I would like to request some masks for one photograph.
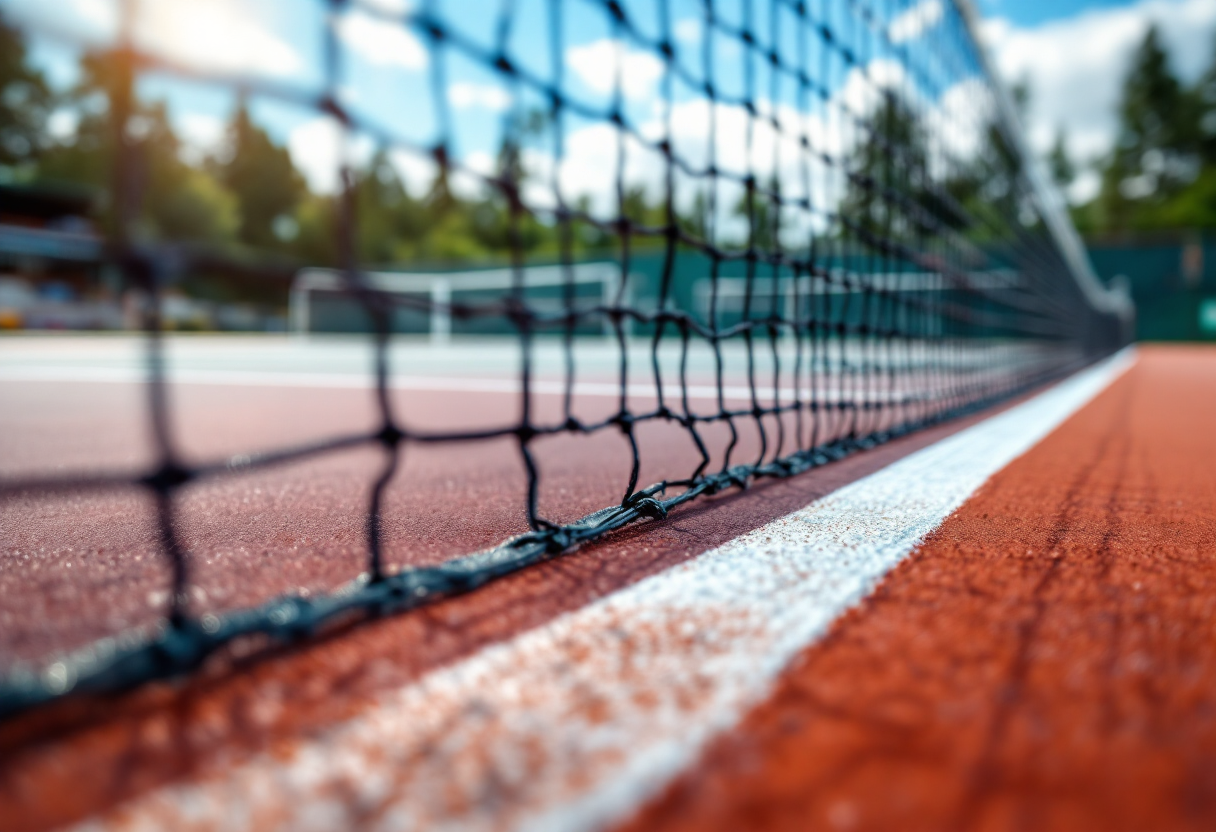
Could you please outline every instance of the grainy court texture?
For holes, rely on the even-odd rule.
[[[106,828],[607,829],[1211,830],[1216,818],[1216,350],[1146,347],[1127,358],[1001,409],[932,429],[799,477],[724,496],[621,534],[467,596],[412,614],[368,622],[275,655],[224,655],[198,675],[95,703],[66,702],[0,725],[0,829]],[[976,482],[959,485],[946,462],[985,457],[993,469],[956,469]],[[935,520],[907,519],[928,504],[944,507]]]
[[[817,645],[798,658],[765,703],[714,744],[703,759],[630,825],[630,829],[787,829],[1196,830],[1216,828],[1216,352],[1209,349],[1144,348],[1129,373],[1030,452],[994,477]]]

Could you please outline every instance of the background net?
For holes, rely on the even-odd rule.
[[[1131,310],[1094,280],[1075,234],[1022,142],[1013,106],[988,71],[966,6],[935,0],[742,0],[736,3],[502,2],[484,19],[457,3],[334,2],[317,4],[318,59],[293,82],[211,68],[166,51],[140,28],[145,3],[123,2],[116,33],[100,50],[117,80],[110,105],[117,131],[111,190],[105,207],[106,258],[146,300],[147,404],[158,463],[149,471],[31,477],[0,482],[0,500],[138,487],[155,502],[161,549],[173,570],[166,626],[114,639],[46,668],[17,669],[0,687],[0,710],[11,713],[72,691],[110,691],[191,669],[231,639],[256,634],[276,642],[306,636],[339,616],[404,610],[471,589],[642,519],[660,520],[682,503],[766,477],[786,477],[1029,389],[1109,354],[1127,342]],[[148,75],[179,78],[322,113],[334,128],[336,195],[325,225],[329,293],[353,304],[372,344],[377,429],[192,465],[177,451],[171,429],[160,303],[166,290],[204,272],[246,285],[285,287],[302,263],[145,233],[140,204],[157,175],[141,145],[138,83]],[[259,608],[219,614],[190,606],[191,555],[175,530],[175,504],[189,484],[370,445],[384,455],[366,513],[367,572],[333,595],[275,598]],[[479,441],[494,436],[513,438],[528,485],[523,501],[531,531],[487,550],[431,567],[388,569],[382,552],[382,496],[412,444]],[[507,276],[501,288],[462,295],[391,291],[371,273],[360,186],[369,144],[428,171],[434,212],[460,187],[493,218]],[[509,334],[521,344],[517,417],[508,425],[479,432],[418,435],[390,397],[390,341],[420,319],[442,318],[451,330]],[[633,459],[619,502],[571,524],[545,518],[537,506],[544,474],[532,446],[545,435],[622,433]],[[353,20],[400,37],[387,43],[417,64],[424,84],[368,102],[346,93],[355,61],[342,34]],[[611,416],[590,420],[577,414],[578,342],[589,333],[608,333],[618,351],[619,402]],[[502,95],[494,159],[466,151],[472,130],[447,75],[454,63],[481,71]],[[701,461],[681,477],[653,484],[640,482],[639,425],[665,421],[695,444]],[[562,414],[549,420],[535,410],[533,353],[538,342],[561,353]],[[690,367],[700,355],[719,393],[711,408],[689,396]],[[571,59],[573,18],[594,20],[607,37]],[[590,292],[577,276],[581,263],[609,258],[614,278]],[[759,452],[739,459],[737,434],[744,424],[759,434]],[[641,369],[655,390],[644,409],[627,393]],[[729,361],[740,361],[745,395],[726,396]],[[704,433],[715,424],[730,438],[713,453]],[[550,278],[542,294],[528,279],[542,264]],[[645,368],[635,366],[638,344],[650,355]]]

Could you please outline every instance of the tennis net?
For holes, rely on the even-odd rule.
[[[991,72],[964,0],[758,0],[642,3],[614,0],[478,3],[317,2],[315,60],[292,76],[265,74],[174,52],[149,21],[158,3],[116,2],[113,32],[85,46],[111,69],[112,184],[104,205],[104,262],[144,299],[147,407],[157,462],[149,469],[0,480],[0,501],[139,487],[155,505],[160,551],[173,568],[165,626],[105,641],[42,667],[17,668],[0,685],[0,713],[9,715],[73,692],[103,693],[191,670],[233,640],[256,635],[276,643],[300,639],[345,616],[409,610],[474,588],[643,520],[659,521],[686,502],[767,477],[789,477],[1057,379],[1120,348],[1130,339],[1132,308],[1096,280],[1065,210],[1022,138],[1015,105]],[[280,291],[308,301],[292,324],[309,331],[334,303],[356,312],[334,326],[364,333],[373,345],[376,429],[199,463],[185,460],[172,441],[161,305],[166,292],[200,274]],[[222,246],[148,229],[142,201],[158,175],[143,149],[149,116],[139,98],[162,77],[235,93],[241,102],[268,101],[321,115],[334,130],[333,189],[320,264],[293,250]],[[193,484],[371,446],[383,454],[364,519],[367,570],[333,593],[273,598],[255,608],[213,612],[190,605],[191,557],[174,520],[181,493]],[[392,569],[383,555],[383,496],[412,443],[460,443],[512,438],[527,485],[521,499],[531,531],[441,565]],[[447,340],[469,332],[518,342],[518,419],[492,431],[419,434],[393,406],[389,347],[403,334],[422,331]],[[479,253],[500,258],[489,277],[386,274],[370,251],[367,235],[401,236],[423,260],[443,232],[375,226],[365,187],[386,159],[429,180],[428,212],[482,219]],[[544,436],[623,433],[632,459],[619,502],[571,523],[543,517],[538,497],[545,472],[532,449]],[[607,336],[617,352],[615,412],[590,421],[575,411],[580,341]],[[639,482],[641,425],[669,423],[697,447],[700,461],[681,476],[650,484]],[[562,356],[554,392],[564,403],[559,419],[542,418],[534,407],[536,345]],[[378,64],[411,73],[413,87],[351,89],[361,73]],[[80,42],[80,33],[43,21],[30,32],[62,42]],[[743,425],[759,434],[758,452],[742,460],[734,450]],[[694,355],[706,356],[711,408],[689,367]],[[653,393],[643,408],[635,395],[640,350]],[[711,453],[709,426],[725,427],[727,446]],[[492,129],[469,113],[477,103],[495,115]],[[747,369],[732,380],[725,368],[732,355]],[[478,149],[488,130],[492,153]]]

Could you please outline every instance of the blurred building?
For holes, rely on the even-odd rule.
[[[89,218],[94,214],[93,198],[85,191],[45,187],[0,185],[0,329],[64,329],[107,330],[141,328],[147,306],[146,293],[123,285],[122,276],[106,261],[104,237]],[[169,287],[162,296],[161,319],[166,329],[185,330],[281,331],[286,325],[281,312],[258,304],[236,300],[223,302],[195,297],[176,287]]]
[[[108,280],[103,261],[104,242],[88,218],[93,208],[91,196],[81,191],[39,187],[0,185],[0,328],[75,329],[108,329],[121,327],[123,319],[116,287]]]

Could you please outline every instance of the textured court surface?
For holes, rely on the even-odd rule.
[[[1216,656],[1211,653],[1216,482],[1210,414],[1216,409],[1216,354],[1202,350],[1147,348],[1129,372],[1029,452],[997,473],[861,603],[800,654],[738,726],[723,733],[632,821],[639,828],[1205,829],[1214,812]],[[395,694],[555,620],[733,540],[983,420],[970,418],[789,480],[684,509],[661,526],[641,526],[468,597],[417,614],[364,625],[304,648],[253,661],[228,656],[188,683],[156,685],[98,708],[67,705],[0,726],[0,813],[14,829],[41,829],[92,817],[150,822],[136,810],[165,793],[215,781],[250,759],[300,760],[303,747],[320,747]],[[105,577],[120,564],[78,549],[86,534],[116,534],[123,506],[77,506],[64,517],[40,515],[39,525],[81,535],[53,552],[15,561],[10,543],[4,575],[5,655],[35,654],[50,642],[73,643],[142,612],[120,606],[126,596],[147,598],[159,576],[150,563],[138,593]],[[336,505],[360,475],[336,470],[299,472],[268,499],[251,508],[243,525],[226,515],[194,532],[215,547],[219,604],[315,580],[320,586],[344,569],[341,538],[327,555],[260,566],[265,539],[308,532],[299,518]],[[540,748],[523,746],[496,767],[453,765],[435,789],[452,793],[451,813],[473,793],[486,817],[507,823]],[[243,395],[256,416],[214,434],[217,449],[260,428],[291,431],[290,412],[322,413],[342,400],[335,391],[293,390],[276,412],[260,387],[182,386],[196,409]],[[71,415],[59,399],[74,387],[27,379],[4,381],[4,395],[42,403],[43,416],[24,425],[30,441],[3,440],[6,466]],[[406,825],[408,817],[352,808],[353,795],[334,795],[346,825],[380,829]],[[81,629],[28,626],[63,603],[91,623]],[[430,549],[398,549],[402,561],[443,555],[451,536],[436,534]],[[4,533],[28,534],[25,551],[42,540],[21,517],[4,516]],[[475,704],[447,715],[453,725],[488,718]],[[116,381],[85,386],[120,400],[130,392]],[[587,682],[589,696],[621,671],[608,667]],[[416,761],[417,771],[445,753],[435,746]],[[426,520],[400,530],[402,540],[417,540]],[[690,689],[712,697],[712,674]],[[338,740],[318,765],[343,759]],[[460,544],[477,540],[476,520],[463,530]],[[241,552],[229,540],[262,536]],[[136,460],[138,451],[112,446],[112,453]],[[464,393],[480,406],[496,394]],[[508,770],[520,781],[485,777]],[[443,419],[468,415],[458,404]],[[282,817],[245,815],[266,824]],[[606,711],[597,726],[612,731]]]
[[[1128,375],[1031,452],[997,475],[820,644],[802,655],[771,696],[630,828],[799,829],[810,823],[841,829],[1210,830],[1216,820],[1216,436],[1216,354],[1210,349],[1143,349],[1139,363]]]
[[[144,493],[130,492],[59,499],[27,498],[0,506],[1,549],[6,567],[0,575],[0,668],[159,621],[167,605],[167,567],[158,550],[154,515]],[[217,611],[254,604],[280,592],[332,589],[366,569],[363,517],[371,485],[383,463],[379,448],[364,448],[228,480],[220,479],[190,488],[180,502],[180,534],[191,555],[195,610]],[[205,338],[176,339],[171,348],[173,431],[174,440],[187,460],[208,460],[373,429],[377,414],[370,388],[370,351],[364,340]],[[0,378],[5,406],[0,412],[0,475],[113,468],[136,470],[151,465],[139,338],[13,339],[0,344]],[[426,564],[481,550],[527,530],[524,502],[525,479],[515,441],[505,437],[476,443],[410,447],[386,496],[384,533],[387,559],[391,566]],[[431,348],[425,342],[401,344],[393,363],[410,371],[394,375],[393,401],[412,431],[487,430],[518,419],[517,343],[504,339]],[[587,436],[558,435],[536,441],[535,452],[543,474],[539,504],[543,515],[566,523],[621,500],[629,474],[629,445],[618,430]],[[639,427],[642,484],[687,475],[697,466],[697,449],[678,425],[659,423]],[[572,405],[583,419],[604,418],[617,405],[616,346],[594,340],[579,347],[581,384]],[[536,419],[561,422],[560,350],[540,346],[533,406]],[[654,406],[648,346],[642,344],[629,356],[636,398]],[[725,379],[737,403],[748,395],[741,351],[728,352]],[[761,437],[750,424],[740,424],[733,461],[754,460]],[[701,431],[718,465],[731,438],[725,425],[708,425]],[[707,355],[700,355],[690,370],[713,393],[693,404],[712,404],[717,395]]]

